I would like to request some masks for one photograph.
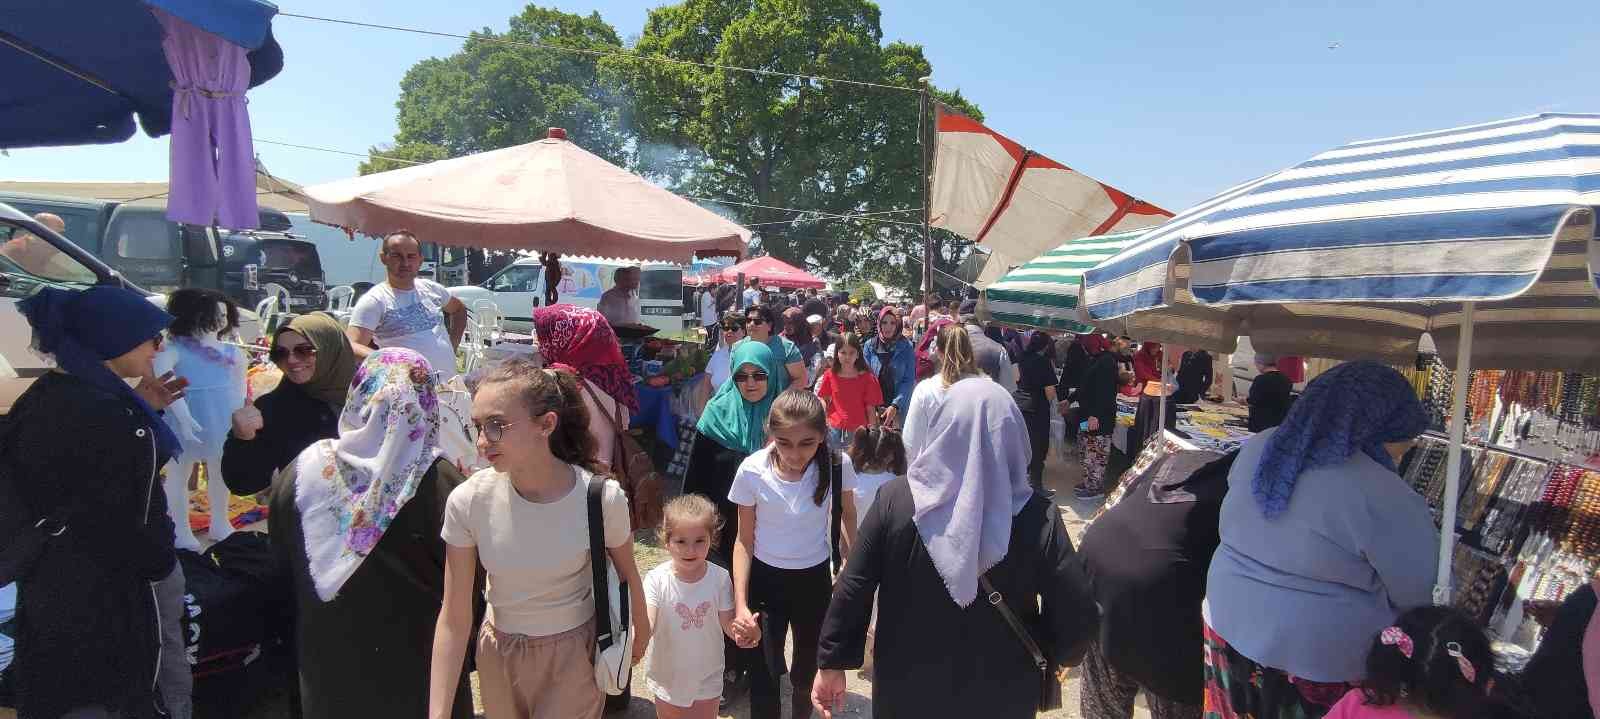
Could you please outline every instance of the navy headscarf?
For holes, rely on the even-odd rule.
[[[135,291],[121,287],[94,287],[84,290],[43,289],[18,304],[18,308],[32,326],[36,350],[53,356],[58,368],[93,385],[129,400],[144,412],[154,432],[158,451],[162,456],[171,457],[180,451],[179,441],[169,426],[149,404],[103,363],[125,354],[158,335],[175,320],[172,316]]]
[[[1360,361],[1341,364],[1312,381],[1300,399],[1295,402],[1283,423],[1269,437],[1253,477],[1252,492],[1266,518],[1271,519],[1285,511],[1299,476],[1307,470],[1343,462],[1359,451],[1393,472],[1395,465],[1383,444],[1414,439],[1426,429],[1427,415],[1409,382],[1398,371],[1373,361]]]

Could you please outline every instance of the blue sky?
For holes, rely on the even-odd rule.
[[[959,2],[955,0],[882,0],[884,39],[921,43],[934,64],[937,85],[960,89],[984,110],[988,125],[1065,164],[1175,211],[1231,186],[1352,140],[1422,131],[1545,111],[1600,112],[1600,90],[1593,39],[1600,27],[1592,0],[1529,2],[1362,0],[1286,3],[1186,2]],[[287,57],[284,74],[249,95],[256,137],[358,151],[392,138],[399,79],[416,60],[453,53],[459,41],[280,17],[274,29]],[[0,180],[163,180],[166,175],[166,141],[140,137],[123,145],[14,151],[0,158]],[[355,0],[280,0],[281,10],[454,32],[498,28],[523,6],[514,0],[391,1]],[[358,159],[258,143],[257,151],[274,173],[305,184],[353,176]],[[597,11],[625,37],[636,35],[656,0],[563,0],[554,6],[572,13]]]

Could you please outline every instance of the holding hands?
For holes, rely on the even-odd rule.
[[[746,608],[741,607],[737,612],[735,617],[728,627],[728,634],[738,647],[747,649],[756,647],[760,643],[761,633],[759,625],[759,613],[752,613]]]

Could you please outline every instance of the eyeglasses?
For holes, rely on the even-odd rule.
[[[752,382],[763,383],[768,380],[767,372],[757,371],[758,372],[740,373],[733,375],[733,380],[737,383],[745,383]]]
[[[745,328],[741,325],[723,325],[721,329],[725,332],[743,332]]]
[[[758,317],[752,317],[747,319],[747,325],[763,325],[767,324],[766,320],[762,318]]]
[[[477,433],[492,443],[497,443],[502,440],[506,429],[514,426],[518,423],[505,422],[498,419],[491,419],[486,423],[472,422],[473,426]]]
[[[291,354],[297,359],[306,360],[313,359],[318,352],[312,344],[300,344],[291,348],[280,346],[273,346],[268,353],[269,360],[274,363],[281,363],[287,360]]]

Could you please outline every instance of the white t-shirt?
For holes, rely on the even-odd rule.
[[[649,572],[644,581],[645,602],[655,613],[647,675],[657,698],[674,706],[688,707],[697,701],[720,698],[723,689],[724,653],[723,633],[719,612],[734,610],[733,582],[727,570],[706,561],[706,574],[693,584],[679,579],[674,572],[672,562],[668,561]]]
[[[417,277],[413,290],[396,290],[385,282],[374,286],[358,300],[352,311],[349,326],[371,330],[379,347],[404,347],[418,352],[426,358],[442,382],[457,375],[455,348],[451,344],[441,309],[452,299],[447,289],[439,283]]]
[[[731,349],[724,343],[719,342],[718,346],[709,359],[707,367],[713,391],[719,388],[729,380],[732,374],[731,361]]]
[[[759,289],[750,288],[743,291],[744,307],[747,308],[754,305],[759,304],[763,293]]]
[[[892,472],[879,472],[875,473],[861,473],[856,476],[857,482],[854,492],[854,504],[859,528],[882,486],[897,476]]]
[[[451,492],[447,503],[441,536],[449,545],[475,548],[487,574],[488,620],[503,632],[535,637],[550,636],[576,628],[593,617],[591,558],[588,538],[587,489],[590,473],[573,465],[574,487],[565,497],[550,503],[531,503],[515,491],[508,476],[490,468],[479,471]],[[605,546],[612,549],[626,545],[632,537],[626,495],[615,481],[607,480],[602,495]]]
[[[637,325],[642,323],[638,298],[632,291],[614,287],[602,294],[597,304],[597,311],[601,313],[611,325]]]
[[[815,461],[808,467],[799,481],[791,482],[780,479],[772,456],[773,448],[769,446],[752,454],[743,461],[733,480],[728,497],[734,504],[755,508],[756,516],[754,556],[762,562],[778,569],[807,569],[827,562],[830,557],[830,526],[831,498],[826,495],[820,506],[812,500],[819,474]],[[856,486],[856,475],[848,455],[841,455],[841,480],[844,491],[853,491]]]
[[[720,318],[717,311],[717,302],[715,292],[707,290],[702,293],[700,304],[701,324],[704,326],[710,326],[718,324]]]
[[[931,430],[934,414],[944,403],[948,390],[944,385],[941,377],[936,375],[918,382],[914,389],[903,425],[902,436],[908,463],[916,459],[922,447],[929,439],[928,434]]]

